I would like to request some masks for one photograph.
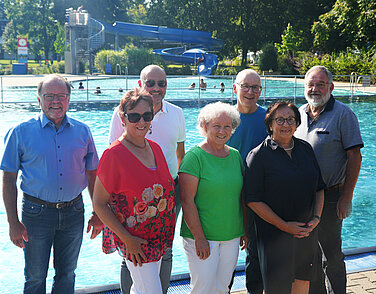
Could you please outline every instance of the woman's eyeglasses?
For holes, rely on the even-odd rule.
[[[146,82],[145,80],[145,85],[148,87],[153,87],[155,85],[156,81],[154,80],[147,80]],[[162,88],[166,87],[167,85],[167,81],[165,80],[159,80],[157,83],[158,86]]]
[[[146,112],[142,114],[136,113],[131,113],[125,114],[125,115],[130,123],[136,123],[140,121],[141,117],[143,118],[144,122],[147,122],[152,121],[153,117],[153,113],[151,112]]]
[[[278,125],[283,125],[286,121],[288,125],[292,125],[296,123],[296,121],[295,117],[289,117],[287,118],[279,117],[274,119]]]

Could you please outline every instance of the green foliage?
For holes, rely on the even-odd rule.
[[[17,37],[24,36],[28,37],[30,51],[36,55],[44,55],[47,59],[49,52],[53,51],[53,45],[57,32],[57,26],[53,15],[51,9],[53,6],[52,0],[4,0],[4,8],[7,19],[14,21],[9,27],[8,33],[3,36],[6,44],[7,49],[13,50],[12,43],[15,42]]]
[[[364,75],[376,75],[376,50],[369,51],[364,53],[353,53],[349,51],[344,52],[320,55],[307,54],[302,58],[301,63],[302,65],[299,71],[302,74],[306,74],[304,73],[313,66],[317,65],[321,65],[325,66],[335,75],[349,75],[353,72]],[[338,79],[348,81],[348,77]]]
[[[317,49],[328,52],[337,52],[346,50],[349,47],[363,49],[370,45],[376,45],[376,2],[373,0],[337,0],[332,10],[320,16],[319,21],[314,23],[312,27],[312,32],[314,35],[314,45]]]
[[[116,69],[116,65],[118,64],[122,67],[120,68],[125,68],[127,65],[127,56],[125,51],[102,50],[101,50],[96,54],[95,61],[95,67],[99,69],[104,72],[105,70],[105,65],[107,64],[111,64],[113,69]]]
[[[237,75],[237,74],[242,68],[237,67],[233,66],[220,66],[222,67],[217,67],[216,72],[215,70],[215,75]]]
[[[65,55],[64,54],[65,48],[65,35],[64,28],[63,26],[59,24],[58,27],[58,32],[56,36],[56,41],[55,39],[54,46],[55,52],[61,56]]]
[[[127,45],[124,49],[125,53],[127,57],[128,73],[134,75],[132,74],[138,75],[145,66],[155,63],[154,61],[157,60],[160,62],[160,60],[157,56],[152,53],[150,49],[143,48],[139,48],[132,45]]]
[[[104,72],[105,64],[112,64],[113,74],[117,73],[116,72],[116,67],[118,63],[122,70],[122,74],[124,74],[125,68],[128,67],[128,74],[133,75],[138,75],[143,68],[147,65],[151,64],[155,64],[162,65],[163,63],[160,57],[152,53],[151,49],[141,48],[136,47],[133,45],[127,45],[122,51],[104,50],[98,52],[95,58],[95,66]]]
[[[259,69],[263,71],[267,71],[271,70],[276,71],[278,70],[278,57],[277,52],[273,44],[270,43],[263,46],[262,50],[262,54],[260,56],[259,65]]]
[[[185,64],[181,66],[173,66],[175,67],[169,66],[165,66],[164,68],[167,75],[191,75],[192,73],[192,71],[190,65],[186,64]]]
[[[6,51],[7,51],[10,53],[17,53],[17,39],[18,33],[16,29],[16,27],[13,20],[9,21],[11,22],[8,22],[4,30],[3,36],[4,43],[3,45]]]
[[[295,56],[296,51],[300,48],[302,43],[301,38],[302,32],[300,31],[299,33],[295,32],[291,24],[289,22],[281,37],[283,42],[274,44],[279,54],[283,55],[294,58]]]
[[[65,61],[56,61],[52,64],[51,68],[52,66],[52,72],[55,73],[61,73],[61,74],[65,73]]]

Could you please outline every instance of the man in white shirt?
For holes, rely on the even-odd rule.
[[[186,138],[185,121],[183,112],[181,108],[163,100],[166,94],[167,84],[166,73],[162,68],[156,65],[149,65],[142,70],[140,75],[139,86],[151,94],[153,99],[153,103],[154,117],[151,124],[151,130],[145,137],[159,144],[163,152],[167,162],[171,176],[175,179],[177,195],[176,208],[176,216],[181,209],[179,193],[177,183],[178,168],[185,153],[185,149],[184,142]],[[163,293],[166,293],[169,285],[172,265],[172,249],[168,249],[162,260],[160,275],[162,285]],[[112,116],[109,134],[109,142],[110,144],[122,135],[124,129],[118,114],[118,107],[116,107]],[[122,293],[129,293],[132,282],[129,272],[123,259],[121,271],[121,287]]]

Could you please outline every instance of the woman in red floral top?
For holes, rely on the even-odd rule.
[[[140,93],[137,89],[126,93],[120,102],[119,115],[126,127],[126,132],[106,150],[103,154],[98,167],[93,199],[94,209],[105,225],[103,232],[103,251],[108,254],[118,250],[122,256],[126,257],[127,266],[131,273],[133,285],[130,293],[162,293],[159,272],[161,258],[172,245],[175,222],[175,192],[174,184],[161,149],[155,142],[145,139],[145,135],[149,130],[153,114],[153,102],[149,93]]]

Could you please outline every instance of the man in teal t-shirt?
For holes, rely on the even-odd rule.
[[[237,96],[237,103],[236,107],[240,114],[241,122],[239,126],[226,144],[237,149],[238,149],[244,162],[249,151],[259,145],[268,136],[265,128],[264,121],[266,110],[257,104],[259,98],[261,94],[262,89],[260,76],[253,70],[246,69],[238,73],[233,88],[234,92]],[[246,285],[247,289],[250,294],[262,294],[263,290],[263,286],[258,257],[254,223],[254,217],[253,212],[249,210],[248,217],[248,232],[249,242],[246,250],[247,254],[246,261]]]

